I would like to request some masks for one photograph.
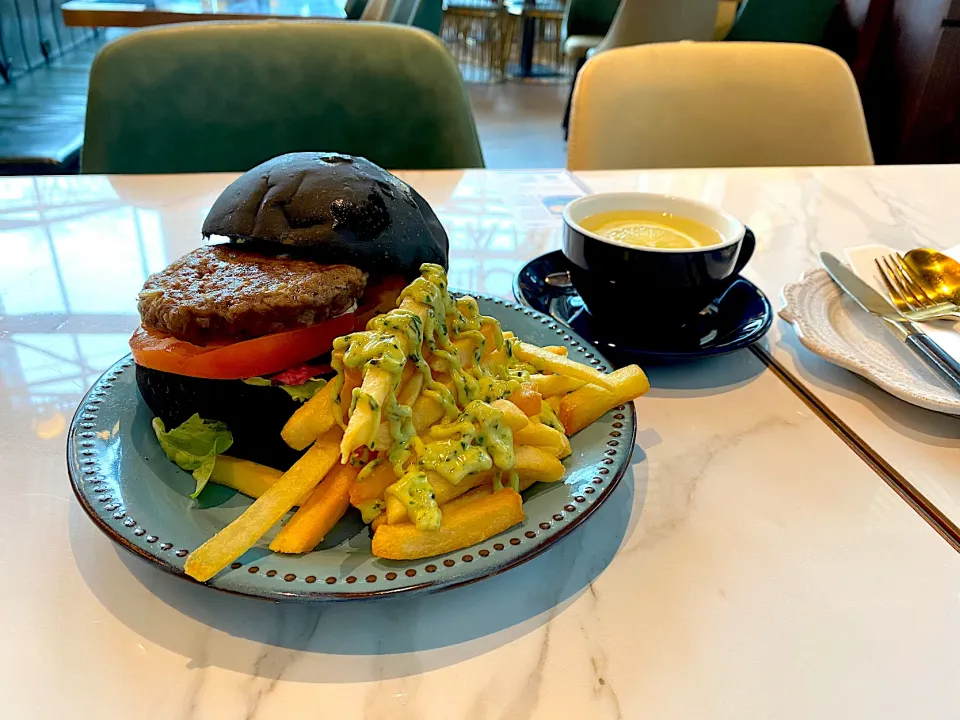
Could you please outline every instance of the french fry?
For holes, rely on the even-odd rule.
[[[554,457],[561,459],[571,454],[568,440],[561,432],[541,423],[532,423],[527,427],[513,433],[513,441],[519,446],[534,446],[544,450]]]
[[[361,479],[356,481],[351,485],[349,493],[349,501],[354,506],[358,508],[361,502],[382,498],[386,487],[396,481],[397,477],[391,464],[384,459],[371,472]]]
[[[435,382],[448,388],[452,393],[456,393],[456,386],[453,379],[449,373],[444,371],[445,372],[433,372],[432,375]]]
[[[495,350],[481,357],[480,366],[485,369],[490,369],[497,366],[506,366],[508,363],[508,357],[505,350]]]
[[[283,475],[282,471],[249,461],[225,455],[221,455],[216,458],[210,481],[236,490],[253,498],[258,498],[278,480]]]
[[[528,417],[538,416],[541,411],[542,398],[539,392],[533,383],[523,383],[518,390],[514,391],[510,396],[509,400],[514,404]]]
[[[472,367],[473,363],[473,351],[476,341],[470,338],[460,338],[452,341],[452,343],[457,350],[461,367],[466,368]]]
[[[440,420],[444,415],[443,407],[433,399],[422,394],[414,403],[411,408],[412,412],[412,421],[415,429],[418,434],[422,433],[426,429]]]
[[[292,448],[296,450],[303,450],[331,428],[335,423],[335,412],[332,392],[334,383],[328,383],[309,400],[298,408],[286,423],[281,432],[282,439]]]
[[[412,560],[455,551],[483,541],[523,521],[524,514],[520,495],[512,490],[506,489],[445,512],[442,526],[436,531],[421,531],[411,524],[394,525],[390,524],[380,525],[373,536],[372,550],[374,555],[381,558],[396,560]]]
[[[491,482],[485,482],[441,506],[441,511],[446,512],[470,503],[480,498],[493,494],[493,487]]]
[[[425,304],[419,302],[410,297],[406,297],[401,303],[399,307],[400,309],[410,311],[416,314],[420,318],[422,327],[426,327],[430,307]]]
[[[424,378],[422,374],[418,372],[407,380],[397,395],[397,402],[401,405],[411,406],[419,396],[423,386]],[[405,371],[407,367],[414,367],[413,364],[408,362],[405,367]]]
[[[290,519],[269,546],[273,552],[296,554],[311,552],[340,519],[349,507],[349,490],[357,475],[358,469],[350,464],[335,466],[313,490],[309,498]]]
[[[491,406],[503,412],[504,422],[513,432],[526,428],[530,423],[529,419],[519,407],[509,400],[500,399],[491,403]]]
[[[539,370],[543,370],[588,382],[610,390],[614,390],[614,382],[606,375],[593,368],[574,361],[562,356],[554,354],[531,344],[516,341],[514,345],[515,356],[522,361],[529,363]]]
[[[489,471],[466,476],[461,482],[455,485],[451,483],[434,471],[427,471],[427,477],[434,493],[434,498],[438,505],[442,505],[465,493],[475,487],[489,480],[493,476]],[[406,508],[400,500],[392,495],[386,495],[386,522],[392,525],[410,522]]]
[[[543,346],[541,350],[557,355],[566,357],[568,354],[568,349],[564,346]]]
[[[210,481],[236,490],[254,499],[258,498],[277,482],[283,475],[282,471],[250,461],[224,455],[219,455],[216,460]],[[301,505],[307,499],[308,495],[300,499],[296,505]]]
[[[484,337],[485,341],[485,355],[496,350],[496,333],[492,324],[488,323],[483,323],[480,328],[480,331]]]
[[[344,371],[344,379],[339,398],[340,404],[340,411],[345,415],[348,411],[352,401],[353,390],[361,386],[362,380],[362,372],[356,368],[351,368]]]
[[[376,435],[369,445],[370,449],[376,451],[384,451],[391,445],[393,441],[388,421],[382,421],[378,427]]]
[[[545,402],[553,409],[554,413],[559,412],[560,405],[564,396],[559,395],[555,395],[544,399],[544,403]]]
[[[415,374],[419,375],[415,364],[410,362],[406,362],[401,373],[399,385],[401,387],[408,383]]]
[[[450,368],[447,359],[431,354],[425,357],[425,360],[430,368],[435,380],[438,382],[442,382],[442,380],[437,378],[438,375],[441,376],[447,375]]]
[[[578,389],[586,384],[584,381],[560,375],[553,375],[535,374],[530,376],[530,380],[536,385],[537,389],[544,398],[565,394]]]
[[[423,375],[418,373],[410,378],[397,394],[397,404],[410,406],[417,400],[423,385]],[[369,445],[371,450],[382,451],[391,446],[393,442],[388,421],[382,421],[374,438]],[[412,363],[407,363],[404,369],[413,367]]]
[[[525,445],[519,445],[514,448],[514,468],[521,480],[521,486],[525,482],[532,484],[536,482],[555,482],[561,479],[564,473],[564,467],[558,459],[542,448]]]
[[[184,569],[185,573],[201,582],[207,581],[253,546],[258,540],[290,510],[298,500],[315,487],[337,462],[342,433],[339,427],[334,427],[318,440],[282,477],[235,520],[188,556]]]
[[[382,406],[392,389],[392,376],[380,367],[369,367],[364,374],[361,390],[369,398],[369,402],[359,401],[349,419],[341,444],[341,462],[346,463],[353,451],[360,447],[369,445],[374,439],[380,424]]]
[[[616,371],[608,376],[614,383],[613,390],[608,390],[592,385],[587,385],[566,396],[561,401],[558,416],[568,435],[572,435],[595,421],[611,409],[623,403],[631,401],[649,390],[649,381],[641,369],[635,365],[630,365]]]
[[[370,525],[371,530],[375,532],[381,525],[386,524],[386,513],[381,513],[375,518]]]

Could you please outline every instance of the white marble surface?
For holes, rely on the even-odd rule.
[[[579,178],[593,191],[636,190],[670,193],[704,199],[734,213],[755,230],[759,248],[746,273],[780,306],[779,289],[818,265],[818,254],[825,250],[843,258],[845,249],[875,243],[906,251],[915,247],[947,248],[957,245],[960,225],[960,166],[897,167],[865,168],[777,169],[594,173],[580,173]],[[960,525],[960,420],[915,407],[888,395],[856,375],[823,360],[802,347],[790,325],[778,318],[766,341],[772,355],[949,518]]]
[[[953,716],[960,701],[960,557],[747,351],[713,361],[651,371],[654,390],[639,403],[640,431],[632,471],[604,507],[575,534],[535,560],[495,578],[435,596],[332,606],[285,606],[217,593],[161,573],[112,545],[87,519],[70,493],[64,465],[64,433],[72,408],[97,372],[123,353],[127,334],[136,323],[133,300],[145,274],[199,243],[199,222],[228,177],[0,180],[0,476],[6,501],[0,504],[0,690],[6,718],[438,718],[885,718]],[[518,263],[558,244],[557,227],[516,206],[520,175],[472,172],[410,175],[450,229],[455,283],[505,294]]]

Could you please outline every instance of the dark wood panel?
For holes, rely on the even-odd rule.
[[[877,162],[960,162],[960,0],[841,0],[837,15],[839,27],[846,28],[846,35],[838,33],[837,48],[850,63],[860,87]]]
[[[960,0],[952,0],[945,19],[945,22],[950,23],[955,23],[960,24]]]
[[[889,22],[894,0],[839,0],[836,11],[828,27],[825,42],[828,47],[842,56],[850,65],[858,84],[862,84],[866,79],[871,66],[882,34]]]
[[[892,98],[895,104],[890,110],[893,123],[891,141],[896,147],[893,160],[903,162],[910,158],[916,161],[917,153],[906,154],[908,146],[915,146],[910,139],[915,132],[923,98],[938,50],[944,18],[953,0],[895,0],[891,22],[892,44],[891,56],[892,66]]]
[[[956,144],[960,125],[958,115],[960,111],[960,27],[944,27],[941,32],[929,74],[920,94],[898,159],[904,162],[929,162],[934,159],[940,162],[960,162],[960,147]]]

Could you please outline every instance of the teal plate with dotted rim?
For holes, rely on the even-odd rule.
[[[564,461],[566,472],[563,481],[550,484],[537,483],[523,493],[526,521],[477,545],[455,552],[418,561],[387,561],[372,556],[370,535],[352,508],[316,550],[301,556],[276,555],[267,550],[276,528],[230,566],[205,584],[220,590],[279,601],[309,602],[340,601],[445,589],[471,583],[499,573],[537,556],[581,524],[612,492],[628,468],[635,440],[636,420],[632,403],[616,408],[571,438],[573,454]],[[190,498],[194,480],[165,457],[150,426],[151,414],[138,394],[132,358],[126,357],[108,370],[86,394],[71,423],[67,447],[68,472],[75,494],[94,523],[116,543],[163,570],[188,579],[182,570],[188,554],[247,509],[252,500],[230,489],[210,484],[196,501]],[[566,345],[571,357],[609,371],[610,365],[591,345],[547,316],[502,299],[473,294],[483,313],[498,318],[503,328],[536,345]]]

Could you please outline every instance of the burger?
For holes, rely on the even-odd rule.
[[[291,414],[333,374],[329,364],[332,342],[338,337],[363,327],[370,316],[393,307],[400,290],[419,275],[419,266],[426,261],[447,267],[448,239],[434,212],[415,190],[364,158],[328,153],[295,153],[274,158],[243,174],[219,196],[202,225],[202,235],[211,241],[148,278],[137,300],[141,323],[130,340],[140,395],[165,428],[177,427],[194,417],[225,425],[234,439],[227,453],[285,470],[302,454],[285,445],[279,433]]]

